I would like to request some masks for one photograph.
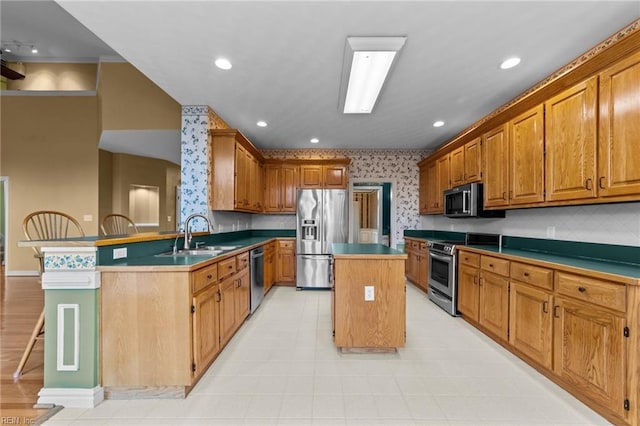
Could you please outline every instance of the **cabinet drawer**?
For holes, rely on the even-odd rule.
[[[218,263],[218,279],[223,280],[229,276],[235,274],[236,270],[236,257],[232,257]]]
[[[214,265],[198,270],[193,273],[192,289],[193,293],[196,293],[212,284],[215,284],[217,281],[217,265]]]
[[[487,256],[481,255],[481,269],[489,271],[505,276],[509,276],[509,262],[508,260]]]
[[[239,271],[243,270],[247,268],[249,264],[249,252],[245,252],[236,256],[236,270]]]
[[[510,269],[510,277],[519,281],[550,290],[553,290],[553,271],[549,269],[534,266],[516,262],[511,262]]]
[[[556,272],[556,288],[558,293],[589,302],[594,304],[624,312],[626,309],[626,286],[609,282],[572,274],[561,272]]]
[[[480,267],[480,255],[478,254],[463,251],[459,253],[459,258],[458,258],[460,263],[464,264],[478,268]]]
[[[293,250],[294,248],[294,241],[288,240],[279,240],[278,243],[278,248],[282,250],[283,249],[288,249]]]

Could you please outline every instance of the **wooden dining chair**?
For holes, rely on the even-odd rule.
[[[134,222],[128,217],[124,215],[120,214],[107,214],[103,219],[101,225],[101,230],[105,236],[112,235],[124,235],[132,233],[138,233],[138,230]]]
[[[78,221],[68,214],[56,211],[36,211],[26,216],[23,222],[23,231],[27,240],[52,240],[73,237],[81,237],[85,235],[83,230]],[[44,338],[44,307],[31,335],[17,369],[12,376],[15,381],[21,377],[25,365],[35,345],[36,341]],[[40,248],[32,247],[35,252],[34,257],[38,260],[38,264],[40,275],[44,270],[44,259]]]

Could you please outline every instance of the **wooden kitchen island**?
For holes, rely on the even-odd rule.
[[[332,322],[335,344],[344,352],[391,352],[405,345],[406,331],[406,294],[404,270],[404,263],[407,257],[405,253],[380,244],[332,244],[332,251],[334,262],[334,282],[332,302]]]

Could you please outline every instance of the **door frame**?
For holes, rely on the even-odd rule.
[[[397,187],[397,180],[394,178],[350,178],[349,181],[348,193],[349,199],[349,242],[353,244],[353,234],[354,230],[352,228],[354,212],[355,209],[353,200],[354,194],[354,183],[369,183],[376,184],[389,183],[391,184],[390,193],[391,202],[390,207],[390,247],[395,249],[399,241],[395,234],[396,228],[396,212],[397,208],[396,203],[396,199],[394,193]]]
[[[7,260],[9,256],[8,250],[9,244],[8,245],[9,237],[9,177],[5,176],[0,176],[0,184],[3,190],[3,195],[4,205],[0,206],[4,211],[4,229],[0,230],[4,235],[4,251],[2,260],[4,261],[4,272],[7,276],[7,268],[8,262]]]

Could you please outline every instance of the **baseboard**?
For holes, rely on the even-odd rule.
[[[104,390],[100,385],[93,388],[42,388],[38,394],[39,397],[37,402],[39,405],[44,404],[51,404],[60,405],[65,407],[82,408],[92,408],[101,403],[104,399]]]

